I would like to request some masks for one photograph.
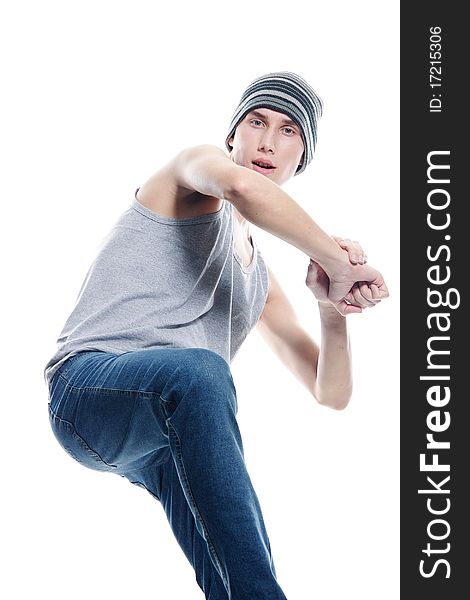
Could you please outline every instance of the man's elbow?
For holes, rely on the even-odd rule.
[[[352,396],[352,387],[344,390],[338,391],[322,391],[324,392],[317,391],[314,396],[320,405],[340,411],[345,409],[348,405]]]
[[[231,170],[230,175],[227,179],[224,191],[225,193],[224,197],[238,209],[245,218],[253,217],[260,207],[260,201],[266,195],[263,191],[263,185],[266,185],[265,177],[247,168],[238,165],[236,169]]]
[[[245,201],[250,194],[250,184],[248,180],[249,176],[249,170],[239,166],[237,168],[230,170],[230,177],[227,177],[225,189],[225,198],[229,201],[235,204]]]

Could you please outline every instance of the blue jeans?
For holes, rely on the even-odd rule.
[[[278,584],[269,541],[258,499],[246,468],[241,436],[236,419],[237,407],[236,392],[229,366],[217,353],[201,348],[158,348],[116,354],[98,351],[83,351],[69,358],[56,372],[50,384],[49,411],[51,427],[60,445],[76,460],[87,468],[115,473],[144,488],[162,504],[175,537],[195,571],[197,582],[209,600],[286,600],[285,596]]]

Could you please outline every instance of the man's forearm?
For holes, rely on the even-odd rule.
[[[352,391],[352,368],[351,353],[346,321],[346,317],[339,314],[330,304],[319,303],[321,323],[321,339],[317,370],[317,394],[320,402],[332,408],[339,409],[345,408],[350,398]]]
[[[231,201],[247,220],[296,247],[318,263],[330,277],[338,275],[344,267],[349,265],[349,260],[347,255],[331,237],[323,231],[309,215],[287,194],[276,184],[266,177],[248,169],[241,167],[240,175],[232,189],[227,192],[227,200]]]

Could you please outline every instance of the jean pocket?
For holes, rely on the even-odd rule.
[[[75,460],[84,466],[93,470],[102,471],[114,471],[118,466],[106,463],[97,452],[90,448],[86,442],[76,431],[74,426],[71,422],[64,420],[57,416],[49,405],[49,418],[52,430],[57,440],[64,450]]]
[[[63,379],[69,380],[69,374],[74,372],[72,370],[76,367],[75,362],[80,361],[85,361],[86,358],[91,355],[101,355],[106,353],[98,351],[91,351],[80,351],[68,357],[59,367],[54,375],[54,378],[59,372]]]

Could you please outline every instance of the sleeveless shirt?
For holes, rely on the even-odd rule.
[[[119,354],[130,351],[161,347],[200,347],[215,351],[230,364],[242,343],[261,315],[268,294],[268,272],[260,251],[252,237],[253,255],[251,263],[245,268],[235,249],[233,204],[224,199],[218,211],[200,216],[180,219],[161,215],[142,205],[136,198],[138,188],[130,206],[118,219],[103,240],[81,286],[73,309],[57,339],[57,349],[44,368],[44,379],[49,385],[55,372],[66,359],[81,351],[98,350]]]

